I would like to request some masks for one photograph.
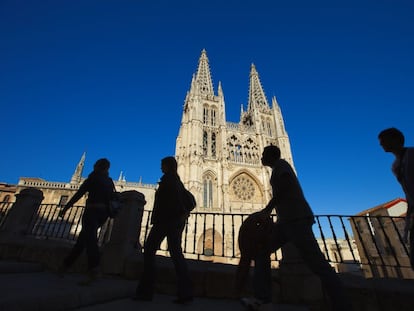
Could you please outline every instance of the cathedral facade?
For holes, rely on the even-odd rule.
[[[283,116],[275,97],[271,99],[271,106],[267,99],[255,66],[251,64],[247,108],[241,108],[240,119],[238,123],[234,123],[226,121],[224,93],[220,82],[216,93],[213,86],[207,52],[203,50],[199,59],[197,71],[193,76],[190,88],[185,99],[180,129],[176,142],[176,157],[178,164],[178,172],[188,189],[196,195],[199,211],[250,213],[256,210],[262,209],[271,197],[271,191],[269,183],[270,171],[261,164],[261,153],[266,145],[277,145],[281,150],[281,156],[294,167],[288,134],[285,128]]]

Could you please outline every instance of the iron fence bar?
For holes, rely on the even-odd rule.
[[[224,223],[225,223],[225,216],[226,215],[222,214],[221,215],[222,221],[221,219],[222,225],[222,253],[224,257],[225,254],[225,237],[226,235]]]
[[[83,207],[75,206],[73,206],[70,210],[70,212],[68,220],[70,220],[70,222],[71,223],[75,223],[76,215],[80,209],[80,214],[78,218],[80,221],[76,222],[75,229],[75,233],[72,240],[76,240],[76,234],[80,231],[79,228],[82,222],[81,220],[83,215],[84,209]],[[69,219],[71,219],[71,215],[72,216],[72,220]]]
[[[357,221],[355,221],[355,217],[351,217],[351,219],[353,223],[356,230],[355,230],[358,236],[358,239],[362,247],[364,254],[364,255],[368,262],[369,267],[372,269],[372,265],[370,257],[363,239],[361,235],[361,231]],[[361,262],[361,264],[365,264],[363,263]]]
[[[233,258],[237,257],[235,255],[235,240],[236,242],[235,235],[234,218],[235,215],[233,214],[231,214],[231,227],[232,229],[231,234],[233,243],[232,244],[232,258]]]
[[[212,248],[213,254],[211,255],[214,255],[215,251],[215,235],[216,237],[215,230],[216,232],[215,227],[216,216],[215,214],[211,217],[213,217],[212,228],[213,232],[212,233]]]
[[[187,218],[185,222],[186,224],[185,223],[184,234],[184,249],[186,252],[187,248],[187,237],[189,225],[188,221],[191,216],[187,217]]]
[[[49,232],[50,227],[51,229],[51,224],[52,220],[50,216],[51,215],[51,211],[52,209],[50,204],[46,204],[45,206],[46,212],[44,213],[45,217],[43,218],[45,223],[45,230],[42,232]],[[48,235],[46,234],[44,234],[44,236],[47,240],[48,239]]]
[[[0,205],[0,229],[7,218],[12,205],[15,203],[13,202],[1,202]]]
[[[346,240],[352,256],[353,260],[356,262],[357,260],[355,256],[355,255],[352,244],[351,243],[348,232],[346,229],[345,225],[343,221],[343,217],[340,218],[342,227],[344,231],[344,236]]]
[[[385,265],[385,263],[382,257],[382,253],[377,240],[375,237],[376,237],[376,233],[372,225],[372,221],[371,217],[367,216],[363,218],[366,220],[368,227],[372,230],[368,231],[371,233],[370,236],[373,243],[376,249],[382,264]]]
[[[203,230],[202,237],[203,235],[202,250],[202,255],[205,255],[205,248],[206,236],[205,232],[206,234],[206,220],[207,214],[203,214],[204,218],[203,226]]]
[[[338,243],[337,236],[333,227],[332,220],[331,222],[331,217],[335,217],[337,218],[339,216],[328,216],[328,220],[331,230],[335,244],[337,251],[338,249],[339,258],[340,256],[340,261],[341,263],[344,262],[342,255],[341,249],[339,244]]]
[[[196,239],[197,233],[198,221],[198,217],[199,215],[200,214],[196,213],[194,219],[194,229],[193,242],[194,254],[197,254],[196,247]]]
[[[54,209],[53,213],[52,218],[53,216],[55,227],[54,225],[53,231],[53,235],[57,237],[58,239],[59,229],[60,231],[60,226],[57,224],[61,222],[60,221],[58,215],[58,206]]]
[[[144,237],[142,245],[142,247],[144,247],[146,239],[147,239],[149,232],[150,223],[151,219],[152,212],[151,211],[147,211],[147,217],[145,227],[144,233]]]
[[[400,232],[400,231],[395,223],[395,221],[392,221],[392,224],[394,229],[397,234],[399,241],[403,247],[404,250],[406,255],[409,256],[409,252],[405,242],[404,241],[402,236]],[[394,219],[404,219],[404,217],[391,217]]]
[[[329,256],[329,252],[327,247],[325,238],[324,234],[320,221],[319,216],[315,216],[318,225],[319,231],[320,232],[324,247],[325,251],[325,255],[328,259],[329,260],[330,260]]]
[[[398,268],[399,268],[401,266],[396,254],[394,248],[391,243],[389,239],[388,235],[385,230],[382,221],[379,221],[379,223],[381,230],[384,235],[384,237],[389,248],[390,249],[395,261]],[[380,218],[377,219],[380,220],[384,218],[385,217],[382,217]],[[388,217],[386,217],[392,221],[394,221]],[[398,269],[398,273],[400,274],[400,270]]]

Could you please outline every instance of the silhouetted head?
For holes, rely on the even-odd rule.
[[[277,146],[271,145],[267,146],[266,146],[263,151],[261,160],[263,165],[266,166],[270,166],[271,168],[276,161],[280,159],[281,154],[280,150]]]
[[[161,160],[161,169],[163,173],[177,173],[177,163],[175,158],[171,156],[167,157],[166,157]]]
[[[108,159],[104,158],[97,160],[94,165],[94,171],[101,172],[106,172],[108,171],[110,167],[110,163]]]
[[[404,146],[405,140],[404,136],[402,132],[396,128],[392,127],[384,130],[379,133],[378,137],[380,145],[383,147],[384,151],[389,152],[397,152],[403,148]]]

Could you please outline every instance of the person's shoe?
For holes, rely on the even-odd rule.
[[[274,310],[273,304],[271,302],[267,303],[255,298],[241,298],[241,300],[240,300],[242,304],[247,310],[252,311],[270,311]]]
[[[178,304],[186,305],[187,304],[191,304],[189,303],[193,302],[193,297],[186,297],[184,298],[177,298],[173,300],[173,303]]]

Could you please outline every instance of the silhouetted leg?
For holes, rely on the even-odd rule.
[[[152,298],[154,290],[154,285],[156,277],[155,255],[162,241],[166,235],[166,229],[162,226],[158,224],[154,224],[148,236],[144,246],[144,262],[143,271],[140,278],[136,291],[137,298],[141,298],[150,300]]]
[[[100,258],[100,250],[99,250],[97,234],[98,230],[106,220],[106,215],[98,209],[94,209],[96,210],[92,210],[86,215],[84,223],[85,227],[85,241],[86,249],[88,260],[88,267],[89,271],[95,270],[99,266]]]
[[[271,266],[270,255],[268,251],[263,251],[256,255],[255,261],[253,281],[254,294],[255,298],[259,299],[265,303],[272,302]]]
[[[187,263],[183,255],[182,250],[181,244],[182,238],[182,233],[186,222],[181,222],[177,224],[172,224],[168,233],[167,238],[169,252],[174,265],[177,277],[177,298],[183,299],[192,298],[193,294],[192,289],[192,282],[190,278]]]
[[[334,311],[348,311],[353,309],[349,301],[346,297],[344,288],[341,280],[325,258],[312,231],[312,225],[308,224],[291,224],[285,229],[289,237],[289,239],[296,247],[304,260],[311,270],[320,277],[320,279],[323,285],[331,299],[332,305]]]
[[[273,224],[272,229],[272,233],[270,245],[270,250],[262,249],[256,256],[254,262],[255,262],[254,267],[253,285],[254,293],[255,298],[260,300],[265,303],[268,303],[272,301],[272,286],[271,269],[271,265],[270,254],[275,251],[279,249],[286,241],[285,237],[278,224]]]
[[[86,248],[87,255],[88,259],[88,270],[90,271],[98,267],[99,263],[99,250],[97,238],[97,233],[98,227],[96,223],[92,224],[90,224],[85,232]]]

